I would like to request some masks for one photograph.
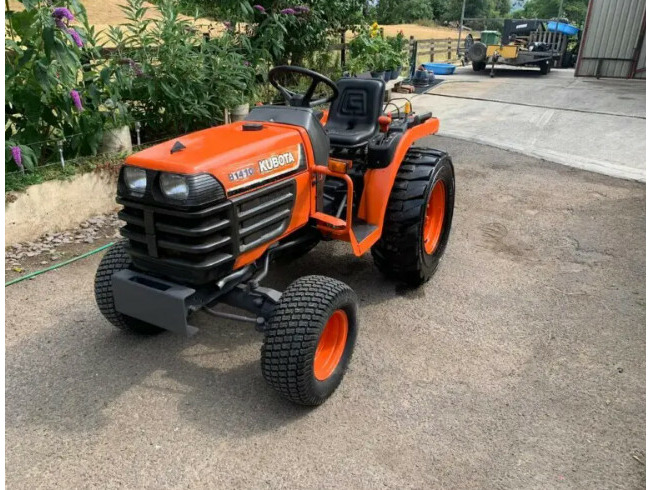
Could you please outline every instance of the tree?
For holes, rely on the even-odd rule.
[[[487,16],[489,8],[489,2],[486,0],[466,0],[465,11],[465,18],[479,17],[483,17]],[[444,20],[460,22],[460,19],[462,10],[463,0],[448,0],[446,11],[444,15]]]
[[[496,0],[494,8],[497,14],[501,16],[505,16],[510,12],[511,8],[511,0]]]
[[[419,19],[434,19],[432,4],[431,0],[379,0],[377,7],[377,22],[384,24],[392,24],[409,23]]]
[[[541,18],[546,19],[559,17],[566,17],[571,22],[580,25],[584,23],[588,4],[588,0],[563,0],[562,5],[562,12],[559,14],[560,0],[529,0],[525,5],[521,13],[524,18]]]
[[[252,46],[263,57],[267,57],[275,64],[300,64],[305,56],[323,50],[333,38],[339,37],[341,31],[355,28],[364,21],[363,10],[366,4],[365,0],[307,0],[296,6],[295,0],[257,0],[251,0],[253,13],[248,22]]]

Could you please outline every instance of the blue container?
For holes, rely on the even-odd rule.
[[[440,75],[449,75],[454,73],[456,66],[452,64],[446,63],[423,63],[424,68],[429,71],[431,71],[435,74]]]
[[[553,32],[559,32],[570,36],[577,35],[579,31],[579,28],[568,24],[555,21],[550,21],[547,25],[548,31]]]

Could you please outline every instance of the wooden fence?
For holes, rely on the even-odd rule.
[[[461,43],[460,51],[457,53],[457,39],[450,38],[438,39],[416,39],[411,35],[408,42],[408,58],[411,65],[418,65],[424,62],[435,62],[433,61],[453,63],[455,61],[460,61],[464,54],[464,39]],[[329,46],[330,51],[340,51],[340,58],[341,66],[344,67],[347,59],[346,53],[348,46],[346,39],[346,34],[342,32],[340,42]],[[384,29],[380,29],[382,36]]]
[[[422,63],[431,62],[462,63],[465,56],[465,39],[461,39],[460,47],[457,39],[450,38],[438,39],[415,39],[411,35],[408,44],[409,55],[408,59],[412,69]],[[548,44],[554,55],[554,63],[556,67],[561,65],[563,56],[566,51],[569,37],[563,33],[538,30],[528,35],[528,43],[541,42]],[[330,50],[340,51],[340,61],[343,68],[346,63],[346,51],[348,47],[345,33],[342,33],[340,43],[330,45]]]
[[[409,49],[410,59],[415,61],[416,65],[423,62],[432,62],[437,61],[450,62],[459,58],[456,51],[457,41],[451,38],[437,39],[421,39],[415,40],[412,36],[409,40]]]

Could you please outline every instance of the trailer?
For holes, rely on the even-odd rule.
[[[575,27],[556,21],[547,21],[539,19],[506,19],[504,23],[503,34],[496,31],[481,31],[481,41],[475,42],[469,38],[466,42],[466,57],[472,64],[474,71],[483,71],[489,64],[491,67],[490,76],[494,76],[495,65],[500,64],[515,66],[538,66],[542,75],[548,74],[553,65],[560,66],[567,47],[569,37],[578,33]]]

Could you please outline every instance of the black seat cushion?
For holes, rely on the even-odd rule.
[[[339,95],[331,104],[327,122],[325,128],[329,136],[331,145],[337,147],[356,148],[367,144],[370,139],[379,131],[378,119],[382,111],[385,87],[384,81],[378,79],[344,78],[336,82],[339,90]]]

